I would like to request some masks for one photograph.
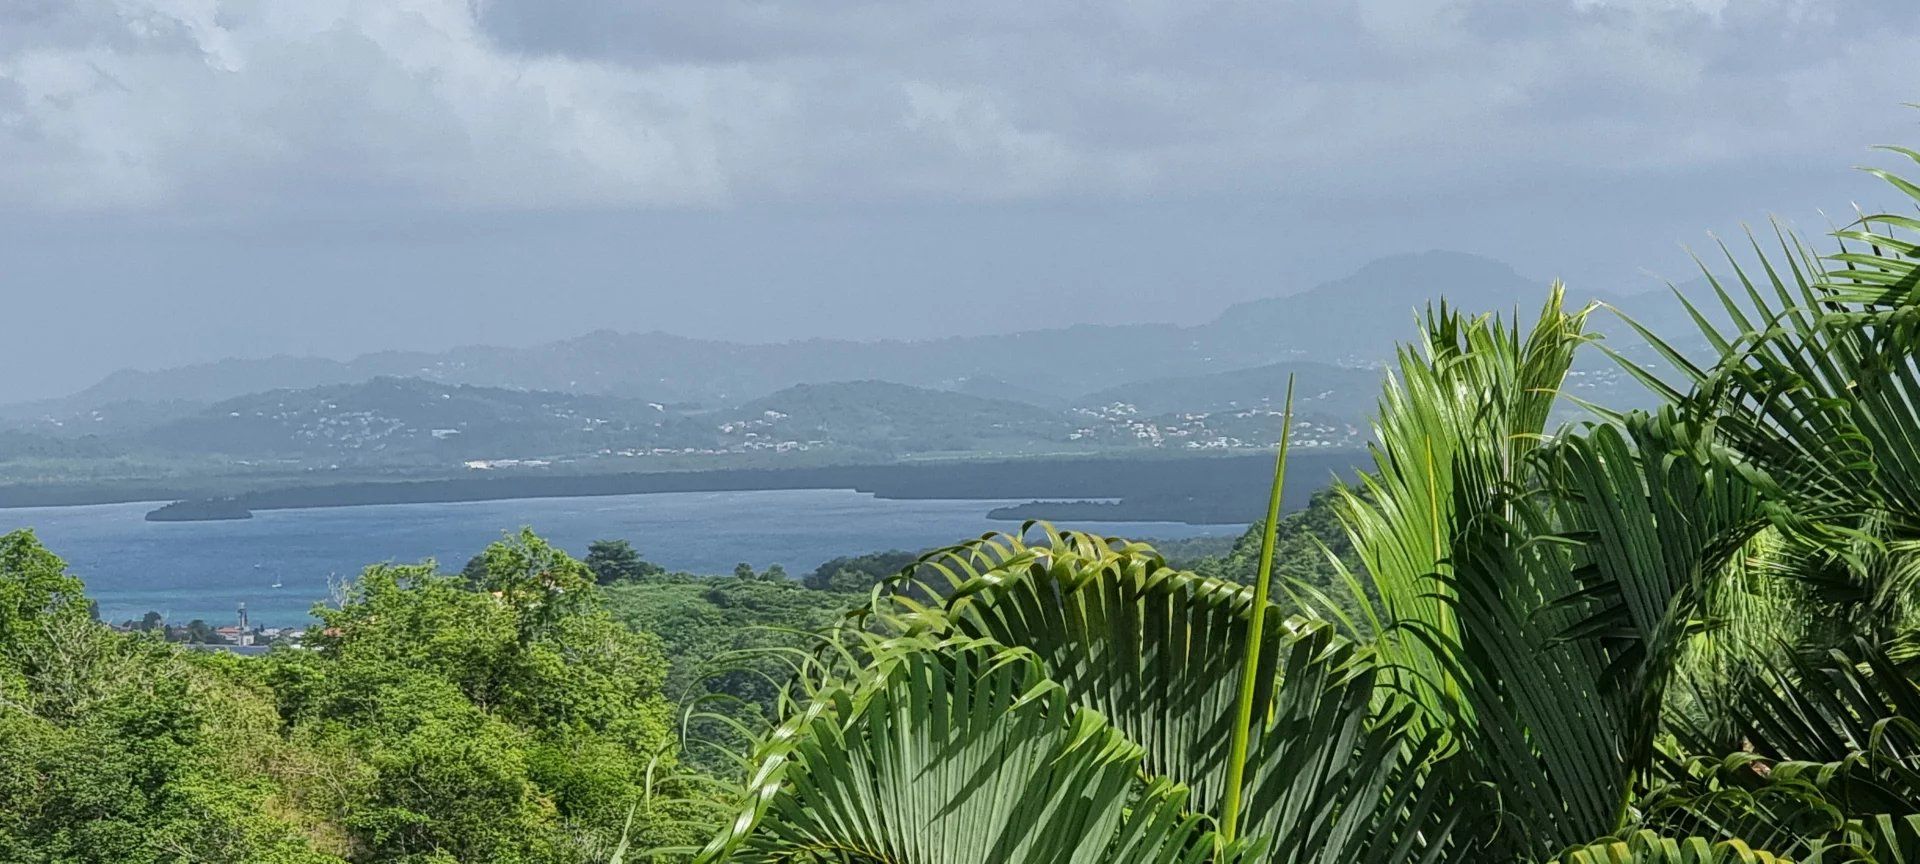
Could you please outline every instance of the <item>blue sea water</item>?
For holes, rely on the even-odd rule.
[[[628,539],[646,558],[678,571],[727,574],[740,561],[761,569],[777,562],[796,578],[832,557],[896,548],[914,550],[952,543],[990,531],[1015,529],[1017,524],[986,519],[989,509],[1014,502],[982,500],[889,500],[847,490],[680,493],[263,511],[244,521],[153,523],[143,518],[157,503],[0,510],[0,532],[29,527],[83,579],[104,620],[119,622],[155,610],[176,624],[198,618],[224,625],[244,602],[254,623],[284,626],[306,623],[312,604],[329,598],[332,586],[372,563],[436,560],[452,571],[502,533],[527,525],[578,556],[596,538]],[[1077,523],[1069,526],[1116,536],[1168,538],[1237,533],[1243,526],[1195,526],[1170,523]]]

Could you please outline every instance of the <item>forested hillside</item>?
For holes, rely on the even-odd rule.
[[[380,352],[345,361],[295,357],[238,359],[153,371],[124,371],[68,398],[0,408],[0,418],[16,424],[58,424],[59,431],[106,431],[99,416],[176,415],[175,405],[207,406],[240,396],[362,383],[379,378],[412,378],[441,384],[608,396],[711,408],[741,404],[795,385],[877,380],[1057,407],[1103,390],[1139,382],[1237,372],[1284,362],[1357,369],[1377,369],[1418,311],[1435,298],[1448,298],[1463,308],[1508,310],[1530,303],[1539,283],[1498,261],[1463,253],[1435,252],[1389,256],[1366,263],[1350,275],[1281,296],[1233,306],[1210,322],[1186,328],[1169,325],[1079,326],[987,336],[913,341],[876,339],[871,341],[804,340],[777,344],[736,344],[649,333],[596,332],[568,340],[524,348],[470,347],[441,352]],[[1590,296],[1615,303],[1662,331],[1678,333],[1690,325],[1687,312],[1656,284],[1590,289]],[[1206,410],[1217,405],[1195,403],[1147,410]],[[1704,299],[1704,285],[1687,285],[1689,295]],[[1597,321],[1606,331],[1625,336],[1631,332]]]

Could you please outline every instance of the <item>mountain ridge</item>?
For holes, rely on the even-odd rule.
[[[1411,336],[1416,311],[1438,296],[1457,306],[1530,314],[1547,286],[1492,258],[1439,250],[1386,256],[1366,263],[1351,274],[1286,295],[1232,304],[1209,322],[1188,326],[1159,323],[1104,325],[1079,324],[982,336],[866,340],[809,338],[777,343],[740,343],[651,332],[633,333],[601,328],[574,337],[522,348],[471,345],[435,352],[396,350],[368,353],[346,360],[284,355],[256,359],[234,358],[151,371],[121,370],[66,398],[0,407],[10,417],[77,415],[109,404],[152,401],[208,404],[250,393],[361,382],[384,376],[415,378],[443,383],[614,396],[709,406],[737,405],[796,384],[874,379],[989,396],[968,382],[1008,381],[1025,391],[1013,401],[1060,403],[1108,388],[1145,380],[1203,375],[1287,362],[1317,362],[1356,367],[1377,366],[1390,360],[1393,345]],[[1658,290],[1628,295],[1595,295],[1620,302],[1666,304]]]

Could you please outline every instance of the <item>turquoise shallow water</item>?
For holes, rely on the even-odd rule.
[[[155,504],[0,510],[0,532],[28,526],[83,579],[104,620],[119,621],[154,610],[176,623],[198,618],[225,624],[243,601],[256,624],[285,625],[304,623],[312,604],[329,597],[329,583],[352,576],[369,563],[436,559],[451,570],[505,531],[528,525],[578,556],[596,538],[628,538],[645,557],[676,570],[724,574],[744,560],[759,569],[778,562],[797,577],[829,558],[891,548],[919,549],[953,542],[988,531],[1013,529],[1018,524],[987,520],[991,508],[1017,502],[981,500],[886,500],[847,490],[790,490],[786,491],[686,493],[261,511],[251,521],[151,523],[142,518]],[[1194,526],[1169,523],[1080,523],[1074,526],[1110,535],[1168,538],[1237,533],[1243,526]]]

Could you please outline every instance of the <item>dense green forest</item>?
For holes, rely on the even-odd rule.
[[[1615,353],[1556,284],[1530,320],[1432,306],[1379,391],[1368,470],[1280,518],[1289,459],[1282,449],[1267,518],[1225,550],[1168,556],[1148,545],[1031,525],[952,546],[836,559],[805,575],[740,565],[731,576],[668,574],[621,541],[598,542],[578,561],[529,531],[501,539],[461,567],[373,565],[317,616],[304,644],[249,658],[202,650],[93,621],[82,584],[28,531],[0,537],[0,860],[27,862],[916,862],[1284,862],[1340,864],[1523,862],[1887,864],[1920,860],[1920,607],[1920,220],[1899,214],[1862,217],[1821,252],[1786,234],[1733,256],[1709,286],[1719,312],[1694,316],[1715,358],[1700,363],[1649,330],[1639,335],[1664,363],[1621,362],[1660,403],[1563,422],[1562,390],[1577,355]],[[1889,174],[1892,187],[1920,202],[1920,188]]]
[[[773,570],[718,577],[665,573],[621,540],[598,543],[578,561],[530,533],[505,538],[451,573],[432,564],[370,567],[342,603],[321,608],[305,646],[248,658],[169,642],[166,627],[117,632],[91,620],[82,585],[27,531],[0,537],[0,860],[24,862],[607,861],[626,830],[633,846],[684,845],[707,837],[710,815],[687,802],[703,798],[712,806],[711,778],[735,767],[722,753],[681,746],[681,704],[703,707],[693,728],[719,743],[734,723],[763,721],[776,706],[784,651],[801,647],[859,601],[876,581],[917,555],[894,553],[833,561],[802,581]]]

